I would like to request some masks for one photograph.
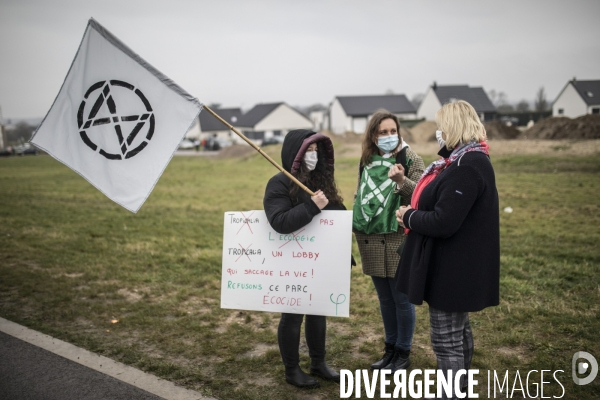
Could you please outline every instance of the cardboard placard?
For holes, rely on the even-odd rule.
[[[270,226],[263,209],[244,212],[225,212],[224,224],[221,299],[222,308],[332,316],[349,317],[352,229],[352,211],[323,211],[312,219],[311,223],[290,234],[279,234]]]

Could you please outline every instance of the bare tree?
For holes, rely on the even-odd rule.
[[[516,110],[519,112],[526,112],[530,110],[530,105],[528,101],[523,99],[516,105]]]
[[[419,107],[423,100],[425,95],[422,93],[418,93],[414,95],[413,96],[411,100],[411,101],[415,108],[419,108]]]
[[[307,112],[309,113],[313,111],[323,111],[327,110],[327,107],[324,105],[320,103],[315,103],[313,104],[307,108]]]
[[[506,94],[502,91],[496,91],[494,88],[487,93],[493,105],[500,109],[497,111],[502,111],[500,108],[504,106],[508,106],[509,107],[504,107],[505,109],[513,107],[508,104],[508,98]]]
[[[502,91],[498,93],[498,98],[495,105],[496,105],[499,107],[503,106],[508,105],[508,100],[507,95],[503,92]]]
[[[547,99],[546,100],[546,95],[544,87],[539,87],[541,88],[537,91],[534,106],[535,111],[542,112],[547,110],[549,105]]]

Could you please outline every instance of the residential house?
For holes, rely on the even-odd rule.
[[[437,85],[435,81],[429,88],[418,109],[417,114],[418,118],[424,118],[427,120],[435,120],[435,114],[444,104],[458,100],[464,100],[471,104],[477,112],[481,121],[487,121],[495,119],[497,112],[495,107],[485,92],[482,87],[470,87],[467,85]]]
[[[199,123],[197,123],[197,130],[192,127],[186,136],[189,138],[199,138],[203,139],[214,135],[222,139],[234,142],[237,140],[237,135],[233,132],[222,122],[204,109],[199,116]],[[212,105],[210,109],[234,127],[242,116],[242,112],[240,108],[220,108]]]
[[[197,139],[199,140],[201,136],[200,125],[199,117],[197,118],[196,118],[194,122],[185,135],[186,140],[187,139],[193,139],[191,140]]]
[[[314,104],[306,109],[304,112],[309,118],[313,124],[313,130],[318,132],[324,130],[322,129],[327,129],[327,107],[321,104]]]
[[[325,126],[324,124],[326,121],[326,110],[314,110],[309,113],[309,119],[312,121],[313,125],[312,129],[317,132],[323,130]]]
[[[333,133],[340,134],[347,132],[364,133],[368,122],[372,115],[379,109],[384,109],[394,114],[401,119],[416,119],[416,110],[412,103],[402,94],[396,95],[380,95],[358,96],[339,96],[335,97],[329,108],[329,128]]]
[[[260,104],[255,106],[239,118],[236,124],[232,124],[241,131],[248,138],[259,143],[268,138],[275,137],[284,137],[290,130],[299,129],[312,129],[313,125],[312,121],[302,113],[283,102],[278,103]],[[246,143],[239,140],[238,143]]]
[[[600,114],[600,80],[578,80],[574,79],[568,82],[557,97],[552,106],[552,116],[561,116],[573,118],[588,114]]]

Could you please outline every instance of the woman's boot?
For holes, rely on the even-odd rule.
[[[298,387],[303,388],[316,388],[320,386],[319,382],[315,379],[307,374],[297,365],[293,367],[286,367],[285,378],[286,382]]]
[[[316,360],[311,360],[311,374],[322,378],[328,380],[340,383],[340,374],[331,368],[326,364],[324,360],[314,361]]]
[[[398,348],[396,348],[393,357],[388,365],[381,369],[391,370],[392,373],[398,370],[404,369],[408,369],[411,363],[409,358],[410,350],[406,351]]]
[[[372,364],[371,367],[373,369],[381,369],[389,364],[392,359],[394,355],[394,344],[386,343],[385,342],[385,347],[383,357],[378,361]]]

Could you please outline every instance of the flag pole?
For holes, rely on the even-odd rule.
[[[282,172],[302,189],[312,196],[316,194],[313,192],[290,173],[283,168],[259,147],[225,120],[218,115],[208,107],[204,105],[203,108],[220,121],[224,124],[231,130],[257,151],[264,157],[274,166]]]

